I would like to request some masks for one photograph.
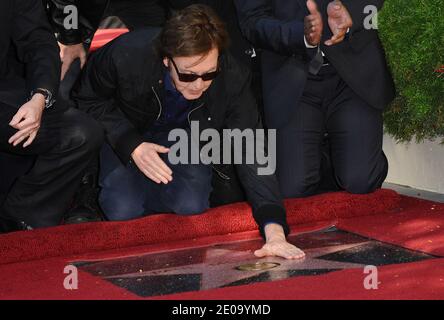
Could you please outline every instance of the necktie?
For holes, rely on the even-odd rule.
[[[316,55],[313,58],[310,62],[309,65],[309,73],[314,74],[312,75],[317,75],[322,66],[324,62],[324,59],[321,51],[320,46],[318,46]]]

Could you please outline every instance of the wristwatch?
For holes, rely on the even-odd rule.
[[[49,90],[41,88],[36,88],[38,89],[33,90],[30,95],[30,100],[35,94],[39,93],[43,95],[45,99],[45,108],[49,108],[55,103],[55,99],[54,99],[52,94]]]

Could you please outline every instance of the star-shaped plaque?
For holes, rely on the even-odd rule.
[[[144,297],[233,286],[265,281],[273,281],[292,277],[308,275],[316,275],[345,269],[358,268],[363,268],[367,265],[380,265],[416,261],[432,258],[428,255],[385,244],[332,228],[323,231],[303,234],[289,237],[289,241],[305,251],[306,257],[300,260],[288,260],[276,257],[256,258],[253,254],[254,250],[262,246],[262,240],[241,241],[204,247],[148,254],[111,260],[81,263],[75,263],[83,270],[105,279]]]

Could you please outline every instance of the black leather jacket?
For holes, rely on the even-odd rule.
[[[43,0],[44,5],[46,6],[49,19],[57,35],[57,40],[66,45],[78,44],[84,42],[89,42],[97,29],[105,11],[109,3],[109,0]],[[78,8],[79,17],[78,21],[79,25],[79,29],[71,29],[69,30],[64,27],[64,21],[68,13],[64,13],[64,8],[72,4]]]
[[[158,55],[153,40],[158,34],[149,29],[140,29],[124,35],[111,42],[92,55],[84,69],[78,86],[73,90],[73,96],[80,109],[90,114],[103,125],[109,142],[122,161],[126,163],[131,160],[131,154],[137,146],[144,142],[142,136],[159,117],[162,111],[163,79],[167,70],[162,62],[162,58]],[[229,54],[221,54],[220,65],[221,72],[201,98],[193,101],[193,107],[188,116],[189,121],[199,121],[200,130],[213,128],[219,131],[224,128],[235,129],[260,128],[261,124],[256,102],[250,88],[250,75],[248,69]],[[259,164],[255,160],[253,164],[243,164],[235,165],[237,174],[253,210],[253,214],[262,234],[264,225],[268,222],[276,222],[282,225],[288,234],[288,228],[278,184],[275,175],[257,175]],[[218,167],[212,166],[217,171]]]
[[[59,49],[50,26],[46,18],[42,5],[39,1],[17,0],[1,0],[0,6],[0,101],[15,107],[23,104],[30,96],[31,91],[40,88],[47,89],[55,95],[58,91],[60,79],[60,64]]]

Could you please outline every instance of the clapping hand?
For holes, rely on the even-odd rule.
[[[343,41],[346,35],[348,29],[352,27],[353,23],[352,19],[348,11],[344,5],[338,0],[329,3],[327,9],[328,20],[328,24],[330,28],[333,35],[330,39],[325,42],[325,45],[330,46],[339,43]]]

